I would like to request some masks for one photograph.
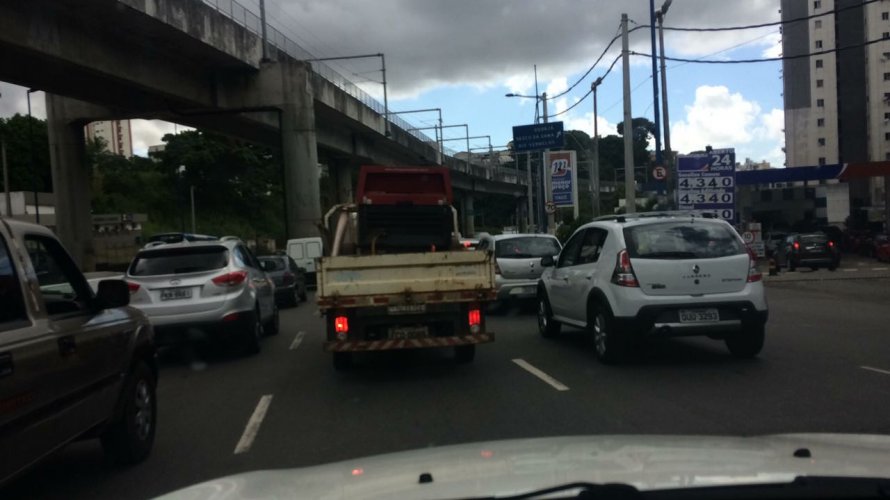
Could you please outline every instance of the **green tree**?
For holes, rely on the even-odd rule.
[[[10,191],[29,191],[36,190],[45,192],[52,190],[48,140],[46,122],[26,115],[17,114],[8,118],[0,118],[0,133],[6,144],[10,183]],[[0,184],[2,184],[2,176],[0,176]]]

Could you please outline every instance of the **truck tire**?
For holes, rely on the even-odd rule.
[[[114,462],[120,464],[133,464],[143,461],[149,454],[152,448],[155,436],[157,410],[156,405],[156,380],[153,373],[145,363],[140,361],[133,368],[126,380],[121,395],[119,411],[115,418],[103,432],[100,437],[104,453]]]
[[[455,347],[455,359],[457,363],[464,364],[470,363],[474,360],[476,349],[476,345],[464,345]]]
[[[734,357],[743,359],[755,357],[760,353],[763,347],[765,338],[765,325],[761,324],[760,325],[744,327],[742,331],[731,335],[726,338],[725,342],[730,352]]]
[[[344,372],[349,370],[352,366],[352,353],[346,352],[333,352],[333,366],[336,371],[340,372]]]

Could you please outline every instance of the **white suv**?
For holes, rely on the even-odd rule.
[[[542,257],[542,265],[547,266],[538,285],[538,322],[540,333],[546,337],[557,335],[562,324],[588,329],[593,334],[597,357],[606,364],[622,360],[633,342],[650,338],[702,335],[724,340],[731,353],[738,357],[754,357],[762,349],[768,310],[761,276],[752,257],[735,229],[725,221],[687,214],[659,213],[604,217],[580,227],[567,242],[557,259]]]

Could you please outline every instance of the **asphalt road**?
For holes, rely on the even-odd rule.
[[[890,433],[890,330],[890,279],[859,279],[823,281],[771,282],[767,290],[771,309],[765,350],[757,360],[733,360],[720,341],[688,339],[652,344],[623,366],[606,367],[597,363],[585,332],[567,329],[557,340],[539,338],[532,313],[516,309],[488,319],[498,341],[478,348],[474,364],[456,366],[447,351],[423,351],[375,354],[360,357],[352,373],[334,373],[329,355],[322,352],[323,325],[310,304],[283,312],[281,335],[265,339],[260,355],[241,359],[211,347],[169,349],[163,352],[159,393],[159,428],[153,453],[145,463],[127,469],[107,464],[97,442],[79,442],[67,447],[0,492],[1,498],[146,499],[203,480],[253,469],[297,467],[422,447],[507,438],[607,433],[759,434],[789,432],[841,432]],[[260,424],[253,441],[243,439],[249,421]],[[263,419],[253,418],[258,406],[267,408]]]

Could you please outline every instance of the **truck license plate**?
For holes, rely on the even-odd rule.
[[[398,340],[424,338],[428,336],[428,327],[424,326],[401,326],[399,327],[391,327],[389,330],[389,338]]]
[[[679,310],[679,318],[681,323],[702,323],[719,321],[719,313],[717,309],[696,309],[692,310]]]
[[[402,305],[397,305],[389,306],[387,310],[389,315],[417,314],[424,314],[426,311],[426,304],[404,304]]]
[[[167,289],[161,290],[160,298],[162,301],[173,300],[186,299],[192,297],[192,290],[189,288],[175,288],[171,289]]]

